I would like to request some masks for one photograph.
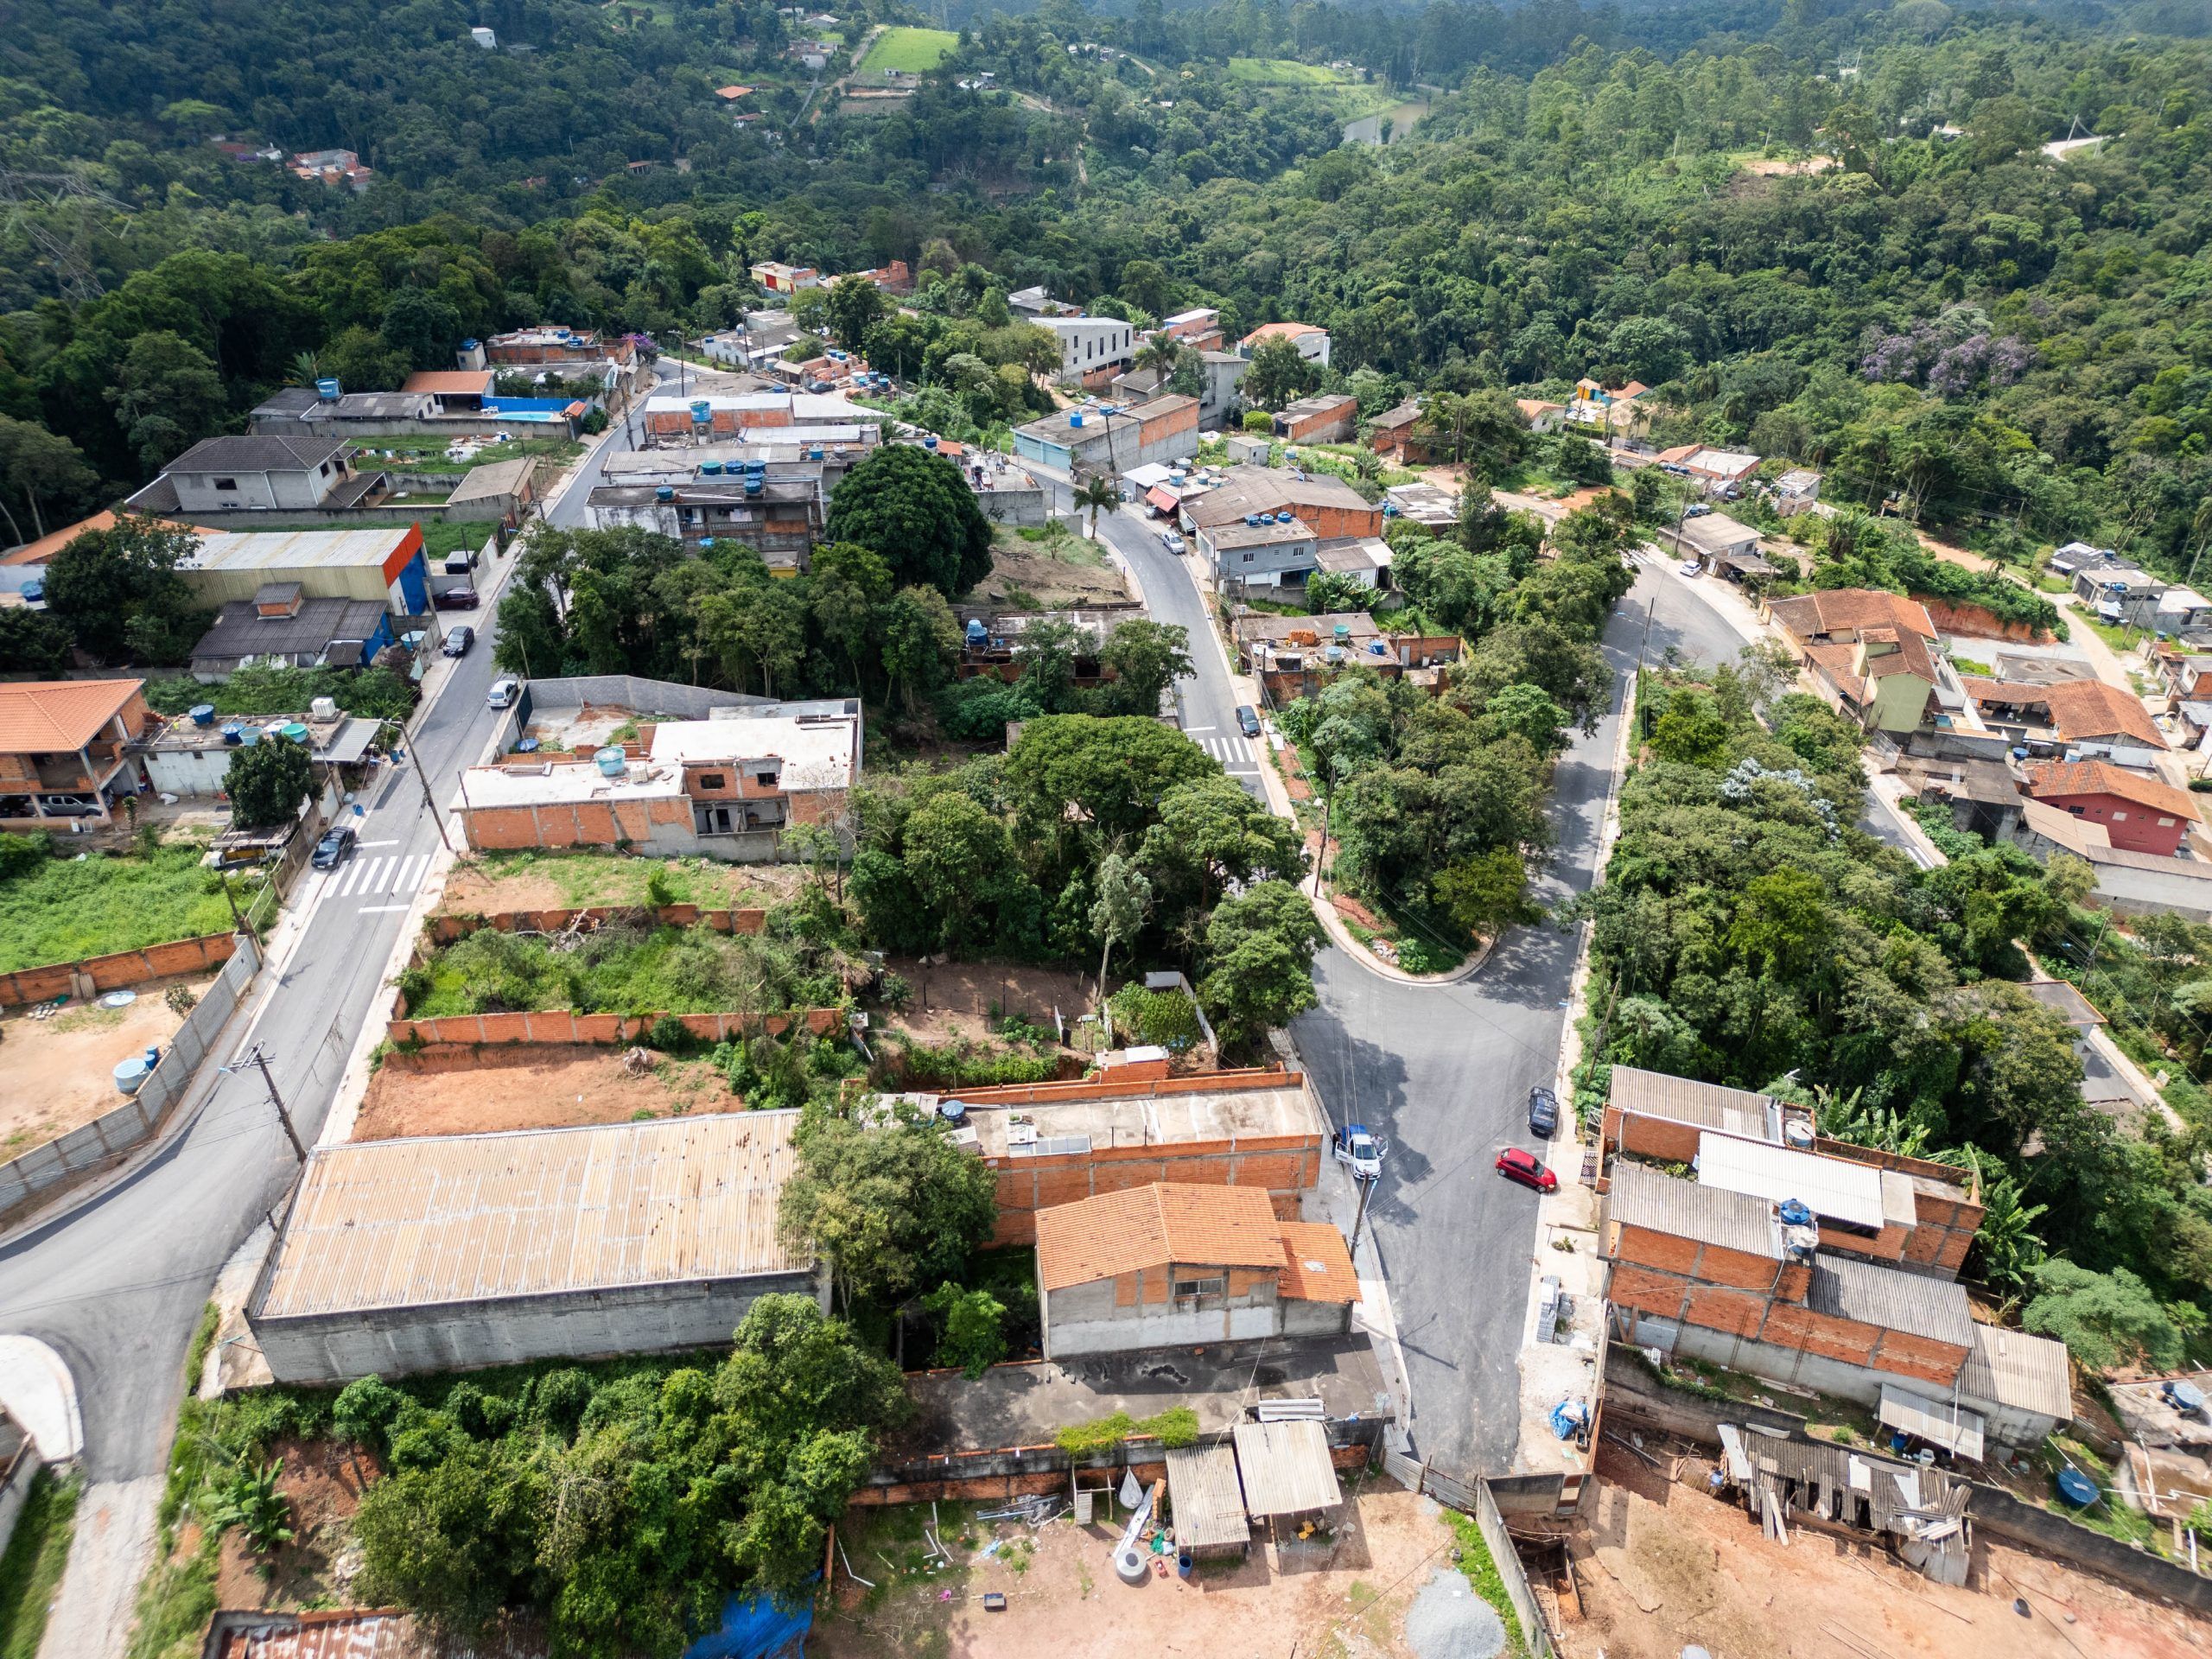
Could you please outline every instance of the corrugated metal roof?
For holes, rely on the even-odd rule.
[[[1343,1497],[1329,1456],[1326,1430],[1321,1422],[1308,1420],[1234,1425],[1233,1433],[1246,1510],[1252,1516],[1303,1514],[1338,1506]]]
[[[2063,1423],[2073,1416],[2069,1357],[2063,1343],[2028,1333],[1977,1323],[1972,1332],[1972,1344],[1957,1380],[1960,1392],[1979,1402],[2037,1414]]]
[[[1669,1176],[1643,1164],[1624,1158],[1615,1164],[1608,1200],[1608,1216],[1620,1224],[1777,1260],[1783,1255],[1778,1226],[1768,1205],[1759,1199]]]
[[[1698,1173],[1700,1185],[1751,1196],[1776,1205],[1792,1198],[1802,1201],[1819,1217],[1878,1230],[1885,1221],[1880,1169],[1709,1131],[1700,1136]]]
[[[1889,1382],[1881,1388],[1878,1421],[1977,1462],[1982,1459],[1985,1448],[1985,1421],[1980,1414],[1965,1408],[1931,1401]]]
[[[1220,1547],[1249,1543],[1249,1531],[1234,1451],[1227,1444],[1210,1446],[1167,1450],[1166,1459],[1175,1544],[1181,1548]]]
[[[401,524],[360,529],[217,532],[205,537],[180,568],[193,570],[377,567],[379,570],[402,541],[415,531],[413,525]]]
[[[1771,1142],[1779,1142],[1778,1115],[1768,1097],[1757,1093],[1618,1065],[1612,1069],[1609,1103],[1622,1110]]]
[[[1973,1344],[1974,1327],[1964,1288],[1953,1281],[1823,1255],[1814,1265],[1807,1304],[1818,1313],[1967,1348]]]
[[[756,1110],[612,1126],[393,1140],[321,1147],[312,1154],[257,1315],[274,1319],[783,1273],[804,1269],[807,1260],[785,1249],[777,1230],[779,1195],[792,1170],[795,1113]]]

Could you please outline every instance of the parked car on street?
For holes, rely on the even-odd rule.
[[[518,693],[518,682],[512,677],[504,677],[493,682],[487,694],[487,705],[497,709],[512,706]]]
[[[1700,518],[1709,515],[1713,510],[1708,504],[1700,503],[1686,506],[1683,514],[1684,518]]]
[[[1332,1152],[1337,1160],[1348,1166],[1357,1180],[1373,1180],[1379,1177],[1383,1150],[1362,1123],[1348,1123],[1336,1129],[1332,1137]]]
[[[447,632],[442,652],[446,657],[457,658],[466,656],[473,645],[475,635],[474,630],[467,625],[459,625]]]
[[[1560,1104],[1552,1090],[1537,1085],[1529,1090],[1527,1111],[1529,1131],[1534,1137],[1548,1141],[1557,1133],[1560,1116]]]
[[[1161,531],[1160,539],[1165,549],[1173,554],[1180,555],[1186,551],[1187,543],[1180,534],[1173,531]]]
[[[357,842],[357,832],[353,828],[343,826],[328,830],[317,842],[311,859],[312,867],[318,869],[334,869],[354,851]]]
[[[1495,1164],[1497,1171],[1509,1179],[1538,1192],[1548,1193],[1555,1190],[1558,1184],[1557,1176],[1530,1152],[1518,1148],[1508,1148],[1498,1155]]]
[[[1677,568],[1678,574],[1686,578],[1695,578],[1702,573],[1702,565],[1697,558],[1685,559]]]
[[[1261,734],[1261,725],[1255,709],[1248,705],[1241,705],[1236,709],[1236,715],[1240,731],[1249,739],[1257,738]]]
[[[473,587],[456,587],[436,593],[434,597],[434,603],[436,608],[442,610],[474,610],[479,603],[478,594]]]

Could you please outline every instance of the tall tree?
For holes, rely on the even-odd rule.
[[[879,555],[900,585],[926,583],[949,600],[969,590],[989,573],[992,531],[955,462],[912,444],[882,445],[854,467],[841,481],[830,509],[826,531],[829,541],[856,543]]]

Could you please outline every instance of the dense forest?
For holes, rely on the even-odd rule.
[[[1373,369],[1395,390],[1556,389],[1584,372],[1658,387],[1659,438],[1736,443],[1830,468],[1838,496],[1897,508],[2003,553],[2079,535],[2176,568],[2202,550],[2212,429],[2212,46],[2119,29],[2093,9],[1720,5],[1634,20],[1554,0],[1512,12],[1440,4],[1419,12],[1244,3],[1094,18],[1065,0],[964,29],[944,68],[887,114],[851,114],[788,70],[785,20],[769,5],[635,10],[547,3],[113,7],[67,0],[0,20],[0,166],[12,206],[0,226],[0,499],[22,524],[99,503],[314,364],[364,386],[440,361],[459,335],[540,319],[651,330],[725,323],[753,299],[747,264],[785,257],[837,270],[903,257],[923,270],[923,319],[966,319],[1026,283],[1141,321],[1186,304],[1218,304],[1236,326],[1294,315],[1333,331],[1335,373]],[[215,135],[289,150],[343,145],[376,170],[358,194],[215,149]],[[1387,148],[1338,143],[1344,100],[1393,86],[1430,99],[1418,128]],[[771,120],[740,129],[713,93],[729,74],[754,75]],[[1335,62],[1308,79],[1250,79],[1249,53]],[[2055,159],[2039,148],[2071,132],[2106,140]],[[963,92],[955,79],[986,68],[996,88]]]

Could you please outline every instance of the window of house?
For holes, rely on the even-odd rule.
[[[212,480],[212,487],[218,491],[234,491],[238,489],[238,482],[234,477],[225,477],[218,476]]]
[[[720,790],[727,786],[726,775],[720,773],[701,773],[698,779],[698,785],[702,789]]]
[[[1205,1278],[1174,1281],[1173,1294],[1176,1300],[1193,1299],[1205,1296],[1223,1294],[1225,1291],[1225,1275],[1217,1275]]]
[[[330,463],[327,461],[318,467],[318,474],[327,476],[329,471]]]
[[[2111,820],[2115,823],[2126,821],[2127,813],[2123,810],[2115,810],[2111,813]]]
[[[777,773],[772,770],[765,770],[756,773],[755,781],[760,786],[772,787],[777,783]]]
[[[2173,826],[2175,821],[2172,817],[2161,816],[2158,821],[2158,825],[2162,828]]]
[[[1255,557],[1251,551],[1246,551],[1242,556],[1242,562],[1251,563]]]

